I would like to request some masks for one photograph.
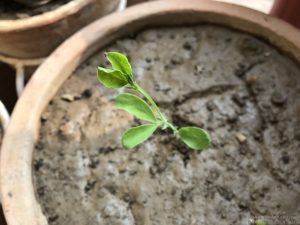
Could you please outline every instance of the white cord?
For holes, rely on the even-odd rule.
[[[0,54],[0,61],[1,61],[14,67],[15,67],[16,73],[15,83],[16,85],[16,90],[19,98],[23,91],[25,82],[25,73],[24,68],[27,66],[37,66],[41,64],[45,59],[46,58],[28,59],[19,59],[7,57]]]
[[[22,93],[24,88],[25,78],[24,69],[23,65],[17,65],[16,68],[16,78],[15,76],[16,89],[18,97],[20,97]]]
[[[126,8],[127,4],[127,0],[119,0],[119,5],[117,9],[117,11],[124,11]]]
[[[0,100],[0,123],[1,123],[4,130],[6,130],[9,122],[10,118],[9,114],[4,105]]]

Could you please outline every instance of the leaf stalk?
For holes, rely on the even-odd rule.
[[[170,123],[162,113],[157,105],[151,96],[142,88],[135,82],[134,83],[131,88],[134,90],[135,90],[147,99],[149,103],[150,103],[157,113],[159,117],[159,118],[162,122],[162,126],[168,128],[169,128],[173,131],[175,136],[177,137],[178,135],[178,130],[174,125]]]

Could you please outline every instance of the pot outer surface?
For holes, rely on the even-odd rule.
[[[99,224],[121,225],[138,224],[160,225],[165,224],[179,225],[204,224],[241,224],[253,216],[272,215],[277,214],[300,215],[300,177],[299,166],[300,154],[299,149],[300,71],[297,64],[271,46],[252,36],[225,28],[212,25],[200,25],[193,27],[163,28],[146,30],[134,36],[121,39],[93,56],[78,68],[71,77],[67,80],[42,114],[40,136],[34,155],[34,181],[37,197],[51,225],[80,224],[84,225]],[[106,89],[97,82],[96,69],[98,65],[109,66],[104,57],[104,51],[119,51],[128,54],[133,67],[134,75],[143,87],[148,90],[168,117],[178,126],[199,126],[208,129],[212,137],[212,144],[207,151],[192,151],[166,131],[158,131],[145,143],[130,151],[124,151],[120,145],[121,135],[126,129],[139,123],[129,114],[114,107],[115,91]]]
[[[1,120],[0,122],[0,147],[1,149],[2,141],[4,133],[1,123]]]
[[[56,9],[73,0],[54,0],[48,3],[47,4],[32,8],[31,7],[27,7],[21,4],[9,0],[7,1],[0,1],[0,20],[7,20],[22,19],[27,18],[48,12]]]

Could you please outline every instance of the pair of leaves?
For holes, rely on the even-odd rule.
[[[159,124],[151,108],[144,100],[137,96],[128,93],[124,93],[117,96],[116,101],[116,108],[124,110],[132,114],[139,119],[151,122],[150,124],[146,124],[136,127],[130,128],[123,134],[122,139],[122,144],[124,148],[129,149],[134,147],[148,139],[155,131],[158,128]]]
[[[180,138],[186,145],[192,149],[197,150],[201,150],[207,148],[209,145],[211,140],[209,134],[204,130],[200,128],[196,127],[182,127],[184,128],[180,128],[178,134]],[[128,129],[124,134],[122,138],[122,145],[127,149],[133,148],[138,145],[142,143],[150,137],[155,131],[158,128],[159,124],[146,124],[140,126]]]
[[[102,67],[98,67],[98,80],[106,87],[111,89],[115,89],[120,88],[126,85],[133,79],[132,76],[132,71],[131,66],[126,56],[122,54],[115,52],[107,52],[106,56],[108,60],[111,64],[112,65],[112,69],[107,69]]]
[[[145,101],[139,97],[128,93],[124,93],[117,96],[116,101],[116,108],[124,110],[132,114],[139,119],[147,121],[152,123],[130,128],[123,134],[122,139],[122,144],[124,148],[129,149],[133,148],[138,145],[142,143],[150,137],[155,131],[158,128],[159,124],[155,116],[153,111],[149,105]],[[184,127],[179,129],[178,134],[180,138],[186,145],[192,149],[197,150],[201,150],[207,148],[210,142],[210,137],[208,133],[204,130],[200,128],[194,127]]]

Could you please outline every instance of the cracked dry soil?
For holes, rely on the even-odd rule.
[[[150,29],[133,36],[121,39],[92,57],[79,67],[64,84],[45,110],[41,118],[40,138],[36,146],[34,158],[34,173],[36,193],[43,210],[51,225],[91,225],[95,224],[112,225],[159,225],[248,224],[249,217],[276,214],[299,215],[300,211],[300,115],[300,77],[298,65],[273,47],[250,35],[218,26],[208,25],[190,27]],[[128,55],[133,66],[134,75],[144,88],[149,91],[162,109],[173,122],[179,126],[195,125],[208,129],[212,137],[212,144],[208,150],[200,152],[188,150],[181,142],[173,138],[169,132],[158,131],[150,140],[131,151],[124,151],[120,145],[121,134],[129,127],[138,123],[130,114],[115,109],[113,100],[117,92],[103,88],[96,80],[96,69],[99,64],[107,66],[104,56],[104,51],[120,51]]]

